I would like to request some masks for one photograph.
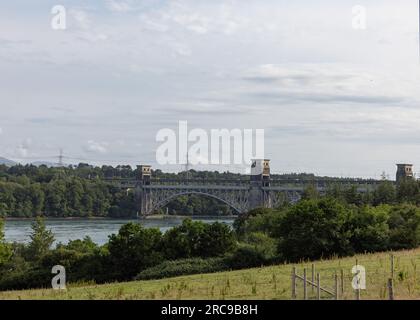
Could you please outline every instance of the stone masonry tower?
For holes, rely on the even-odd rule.
[[[270,160],[266,159],[256,159],[252,161],[251,170],[249,199],[248,200],[250,209],[261,207],[271,207],[271,199],[268,192],[264,192],[264,187],[270,187]]]
[[[414,177],[413,172],[413,165],[411,164],[397,164],[397,168],[396,179],[397,183],[407,179],[411,179]]]
[[[151,181],[151,166],[149,165],[139,165],[138,167],[137,165],[138,173],[138,179],[137,194],[139,198],[140,204],[140,212],[143,213],[148,212],[150,208],[149,207],[151,202],[150,199],[150,191],[151,190],[142,188],[142,187],[146,185],[150,185]]]

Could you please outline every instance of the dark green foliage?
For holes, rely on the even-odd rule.
[[[351,237],[351,242],[355,251],[358,252],[370,252],[383,251],[389,249],[390,235],[389,227],[388,225],[389,215],[391,207],[386,205],[375,207],[366,206],[361,208],[356,208],[353,213],[350,223],[350,228],[353,233]]]
[[[44,220],[42,218],[38,217],[32,225],[32,233],[30,236],[31,241],[28,247],[27,252],[27,256],[29,260],[35,261],[41,259],[44,255],[48,253],[50,248],[54,241],[54,236],[52,232],[46,228]]]
[[[420,182],[413,179],[405,179],[398,184],[396,192],[400,203],[420,204]]]
[[[0,290],[19,290],[35,288],[44,288],[51,287],[51,270],[44,269],[40,269],[36,267],[23,271],[11,272],[3,274],[0,280]]]
[[[391,182],[387,181],[382,181],[377,188],[373,193],[373,205],[390,204],[394,204],[397,200],[395,187],[394,186]]]
[[[224,258],[209,258],[205,259],[201,258],[195,258],[185,259],[166,261],[162,263],[147,269],[141,272],[136,276],[135,280],[141,280],[158,279],[179,276],[183,275],[187,275],[216,272],[228,270],[230,267],[225,263]]]
[[[112,271],[113,275],[116,279],[130,279],[138,273],[139,271],[157,264],[161,262],[164,257],[162,251],[162,233],[157,229],[153,228],[147,229],[139,224],[129,223],[121,227],[118,234],[111,235],[108,242],[109,258],[110,267]]]
[[[123,217],[135,216],[137,208],[133,193],[129,193],[101,180],[105,176],[104,172],[110,175],[110,168],[97,168],[82,164],[77,167],[59,168],[48,168],[44,166],[37,167],[29,165],[25,166],[18,165],[9,168],[4,166],[0,168],[0,216],[21,217],[34,217],[42,215],[49,217],[77,217],[100,216]],[[123,166],[112,169],[116,176],[133,177],[133,171]]]
[[[231,229],[226,225],[218,222],[209,224],[199,221],[193,221],[190,219],[185,219],[182,224],[167,231],[163,237],[163,245],[165,256],[169,259],[175,259],[195,257],[210,257],[219,256],[234,249],[236,242],[234,235]]]
[[[317,259],[323,257],[328,257],[334,254],[339,255],[344,255],[351,252],[350,235],[347,224],[349,218],[350,212],[345,206],[336,200],[329,198],[318,200],[306,200],[302,201],[287,211],[279,227],[278,234],[280,238],[279,252],[290,261],[296,261],[302,259]]]
[[[250,267],[257,267],[270,264],[280,260],[277,250],[278,241],[276,239],[269,237],[266,233],[260,232],[253,232],[246,237],[246,241],[240,244],[235,252],[226,256],[225,263],[233,269],[240,269]]]
[[[416,206],[406,204],[391,208],[390,216],[388,222],[389,227],[390,231],[390,249],[396,250],[403,249],[407,249],[416,247],[420,245],[420,209]]]
[[[239,269],[256,267],[260,267],[268,263],[268,262],[265,258],[263,253],[254,246],[249,244],[241,244],[237,249],[232,255],[226,257],[226,264],[228,265],[233,269]]]
[[[7,262],[10,258],[12,254],[11,247],[9,244],[5,243],[4,238],[4,234],[3,230],[4,226],[4,223],[2,219],[0,219],[0,267]]]

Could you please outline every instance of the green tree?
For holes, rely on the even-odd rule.
[[[1,266],[9,260],[12,254],[11,248],[10,245],[7,244],[4,239],[4,222],[1,218],[0,221],[0,266]]]
[[[128,280],[144,269],[159,263],[163,260],[162,245],[162,234],[159,229],[153,228],[145,228],[139,224],[129,223],[122,226],[117,234],[114,234],[109,237],[108,247],[109,253],[109,258],[113,272],[113,276],[117,279],[123,279]]]
[[[201,257],[210,257],[221,256],[233,250],[236,246],[236,242],[233,231],[225,224],[216,222],[214,223],[205,225],[200,241],[200,245],[199,250]]]
[[[383,204],[394,204],[396,200],[396,191],[394,186],[391,182],[387,181],[383,181],[378,185],[377,189],[373,192],[373,203],[375,206]]]
[[[390,249],[396,250],[414,248],[420,245],[420,209],[416,206],[407,204],[403,204],[392,208],[388,222],[389,227],[390,231]]]
[[[297,261],[301,259],[309,259],[314,260],[323,257],[329,257],[335,254],[342,256],[352,253],[352,248],[350,242],[351,233],[348,227],[348,223],[351,212],[347,207],[335,199],[327,198],[316,200],[304,200],[289,209],[285,214],[278,228],[278,234],[280,238],[279,250],[279,254],[284,256],[288,261]]]
[[[372,252],[388,250],[390,233],[388,223],[391,208],[388,204],[375,207],[367,206],[360,208],[356,208],[351,220],[351,229],[353,233],[351,240],[352,244],[356,252]]]
[[[419,182],[418,182],[413,179],[405,179],[399,183],[397,187],[397,198],[400,203],[408,202],[409,203],[416,204],[420,204],[420,186]]]
[[[50,249],[54,241],[55,241],[54,236],[51,230],[47,230],[44,219],[38,216],[34,223],[32,223],[32,233],[30,236],[31,241],[28,246],[28,256],[30,260],[35,261],[40,260]]]

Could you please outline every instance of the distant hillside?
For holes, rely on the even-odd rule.
[[[13,161],[2,157],[0,157],[0,165],[4,165],[11,166],[16,165],[16,162]]]

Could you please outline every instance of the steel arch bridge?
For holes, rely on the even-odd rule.
[[[202,188],[187,187],[180,189],[152,189],[150,193],[150,200],[149,207],[145,211],[146,214],[151,213],[161,208],[166,206],[169,202],[178,197],[186,195],[199,195],[219,200],[229,206],[239,214],[245,212],[248,206],[248,190],[225,190],[221,189],[205,190]]]
[[[145,165],[138,166],[139,175],[137,179],[120,179],[116,182],[121,189],[133,189],[139,204],[139,214],[144,215],[149,215],[161,208],[177,197],[185,195],[200,195],[216,199],[226,204],[240,214],[259,207],[274,208],[285,202],[293,203],[299,200],[308,184],[314,185],[320,194],[325,193],[331,180],[306,181],[286,179],[282,180],[271,180],[270,174],[269,160],[254,160],[249,179],[245,180],[236,180],[222,179],[214,180],[192,179],[178,180],[172,179],[153,179],[151,166]],[[361,193],[375,189],[378,181],[370,181],[354,179],[339,183],[357,187],[357,191]],[[255,166],[255,161],[262,162]]]

